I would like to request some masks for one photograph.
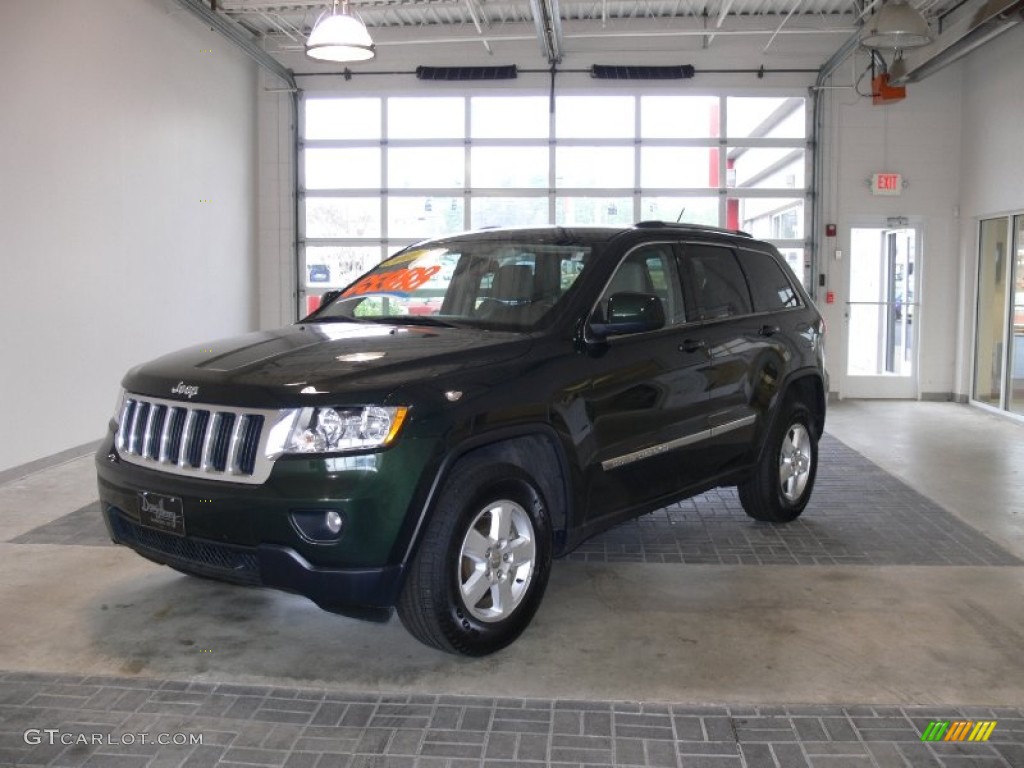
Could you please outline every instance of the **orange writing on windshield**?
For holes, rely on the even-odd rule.
[[[343,297],[357,296],[370,293],[390,293],[407,294],[412,292],[429,281],[441,269],[440,265],[429,267],[416,267],[373,273],[363,278],[343,293]]]

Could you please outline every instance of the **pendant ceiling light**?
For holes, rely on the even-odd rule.
[[[335,0],[333,9],[321,15],[314,26],[306,43],[306,54],[313,59],[336,62],[352,62],[372,59],[375,55],[374,44],[364,24],[350,12],[347,0],[343,1],[339,12],[337,0]]]
[[[927,20],[915,9],[902,0],[894,0],[883,5],[881,9],[866,23],[861,41],[864,46],[875,49],[901,50],[925,45],[933,41]]]

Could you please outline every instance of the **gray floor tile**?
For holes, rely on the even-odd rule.
[[[643,702],[564,702],[535,699],[493,701],[475,696],[416,697],[393,695],[372,698],[340,691],[305,691],[247,687],[195,686],[159,680],[145,689],[130,688],[129,681],[38,675],[19,680],[0,674],[0,680],[21,692],[13,700],[46,700],[61,706],[52,709],[0,703],[0,765],[22,763],[74,768],[84,766],[170,768],[243,764],[302,768],[340,765],[409,768],[497,765],[538,766],[643,766],[647,768],[889,768],[1024,768],[1024,742],[1017,729],[999,727],[1021,723],[1019,709],[974,707],[751,706],[715,707]],[[201,735],[203,744],[176,749],[136,743],[103,746],[25,745],[23,729],[43,721],[56,723],[66,733],[184,733]],[[967,714],[1006,717],[995,730],[1002,738],[985,743],[921,743],[920,732],[930,719],[967,719]],[[118,702],[126,694],[144,696],[145,712],[104,711],[92,708],[103,702]],[[303,723],[260,721],[260,712],[301,716]],[[201,718],[179,712],[182,706],[207,713]],[[241,717],[238,702],[251,702]]]

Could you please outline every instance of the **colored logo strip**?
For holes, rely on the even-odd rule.
[[[921,735],[921,741],[927,742],[950,741],[967,741],[978,742],[987,741],[997,725],[997,721],[931,721]]]

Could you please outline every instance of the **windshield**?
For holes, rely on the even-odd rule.
[[[422,244],[400,253],[382,263],[344,290],[338,298],[313,316],[312,321],[325,322],[345,320],[463,326],[494,327],[513,330],[531,329],[556,306],[572,286],[590,259],[591,246],[543,243],[538,241],[485,239]]]

